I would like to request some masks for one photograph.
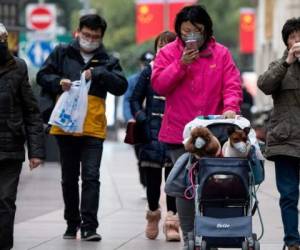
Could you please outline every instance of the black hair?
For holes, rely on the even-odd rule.
[[[205,8],[204,6],[200,5],[190,5],[192,6],[187,6],[182,9],[181,10],[177,15],[175,19],[175,31],[180,38],[181,38],[181,34],[180,29],[181,29],[181,25],[183,22],[190,21],[193,25],[200,24],[204,25],[205,29],[205,31],[204,29],[206,41],[210,39],[213,34],[213,25],[212,20]]]
[[[97,14],[88,14],[81,17],[79,23],[79,30],[80,30],[84,27],[86,27],[92,30],[96,30],[101,29],[102,35],[103,37],[107,27],[107,23],[104,18],[103,18]]]
[[[154,49],[155,53],[157,51],[157,47],[159,40],[161,40],[166,43],[169,43],[175,40],[176,38],[176,34],[172,32],[168,31],[163,31],[165,32],[160,33],[156,38],[154,42]]]
[[[298,18],[292,18],[287,20],[282,29],[282,37],[284,42],[287,47],[288,45],[288,39],[289,35],[296,31],[300,31],[300,17]]]

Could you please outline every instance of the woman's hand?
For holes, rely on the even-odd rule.
[[[199,56],[199,51],[194,49],[189,49],[185,48],[183,51],[183,53],[181,59],[182,63],[186,65],[193,63]]]
[[[235,118],[236,114],[236,112],[231,110],[228,110],[224,112],[223,115],[226,119],[231,119]]]

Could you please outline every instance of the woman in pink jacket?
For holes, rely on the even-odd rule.
[[[242,99],[242,92],[240,75],[228,49],[222,45],[216,42],[213,36],[212,21],[206,10],[200,5],[186,6],[177,14],[175,22],[175,30],[178,36],[174,42],[170,43],[161,49],[155,60],[152,76],[152,87],[157,93],[166,97],[166,104],[165,111],[159,135],[159,140],[167,144],[171,158],[174,163],[179,156],[184,153],[184,148],[182,142],[183,137],[182,135],[185,124],[200,115],[222,114],[229,118],[233,118],[240,110],[240,106]],[[189,201],[181,198],[177,198],[176,203],[177,207],[184,239],[186,244],[188,232],[193,231],[194,207],[193,201]]]

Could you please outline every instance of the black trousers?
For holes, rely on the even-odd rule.
[[[139,151],[141,146],[139,145],[141,144],[136,144],[138,145],[134,145],[134,149],[137,161],[138,161],[138,165],[139,179],[141,185],[142,185],[145,189],[147,185],[146,180],[146,172],[145,168],[141,166],[141,161],[139,159]]]
[[[81,230],[84,231],[96,230],[98,223],[97,215],[99,203],[100,191],[100,169],[103,147],[103,139],[91,137],[60,136],[56,136],[59,145],[62,176],[62,189],[64,202],[65,204],[64,217],[67,222],[68,226],[81,226]],[[81,191],[81,202],[80,204],[79,188],[79,184],[78,184],[80,173],[82,182]]]
[[[149,208],[151,211],[155,211],[159,206],[159,201],[161,193],[162,172],[162,168],[146,167],[142,167],[145,169],[147,185],[146,189],[147,191],[147,199]],[[177,213],[176,206],[175,198],[167,195],[166,198],[167,207],[167,211],[171,211],[176,214]],[[171,170],[171,167],[166,167],[165,170],[165,180],[166,180]]]
[[[0,161],[0,250],[7,250],[13,248],[13,241],[14,221],[16,209],[15,201],[16,201],[18,182],[19,184],[19,177],[21,172],[22,166],[22,161]]]

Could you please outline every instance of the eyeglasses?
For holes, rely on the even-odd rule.
[[[84,38],[92,40],[99,40],[101,39],[101,35],[95,35],[84,31],[80,31],[80,32]]]

